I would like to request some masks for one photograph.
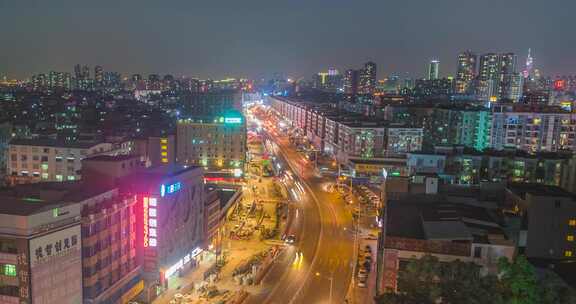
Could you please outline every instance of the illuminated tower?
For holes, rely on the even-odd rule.
[[[434,80],[439,78],[439,64],[440,64],[439,60],[431,60],[428,67],[428,79],[430,80]]]
[[[524,69],[523,74],[524,78],[529,78],[532,72],[533,66],[533,59],[531,55],[531,49],[529,48],[527,57],[526,62],[525,71]]]
[[[466,51],[458,54],[458,62],[456,80],[456,89],[457,93],[466,93],[468,90],[472,81],[476,76],[476,66],[477,56],[470,51]]]

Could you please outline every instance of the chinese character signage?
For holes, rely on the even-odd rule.
[[[81,233],[80,224],[72,227],[47,234],[30,240],[30,258],[32,291],[33,303],[61,303],[65,304],[82,303],[82,270],[80,237]],[[21,290],[21,293],[26,293],[26,290]],[[21,280],[27,280],[27,278],[22,277]]]

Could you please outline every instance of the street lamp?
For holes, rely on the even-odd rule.
[[[315,275],[317,276],[317,277],[326,279],[330,281],[330,286],[329,299],[329,303],[332,303],[333,295],[333,283],[334,279],[333,276],[333,272],[330,277],[327,277],[323,276],[318,272],[317,271]]]

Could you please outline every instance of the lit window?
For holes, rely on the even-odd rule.
[[[157,206],[157,199],[155,198],[149,198],[149,205],[152,206]]]
[[[167,139],[164,138],[160,140],[160,143],[163,144],[167,144]]]
[[[155,219],[149,219],[149,226],[152,227],[157,227],[157,220]]]
[[[160,160],[164,163],[167,163],[168,161],[168,159],[167,158],[163,158]]]
[[[42,178],[43,179],[48,179],[49,175],[48,173],[43,173],[41,174]]]
[[[570,219],[569,222],[569,226],[573,226],[572,227],[576,226],[576,219]]]
[[[67,179],[70,181],[74,181],[75,180],[75,176],[67,176]]]
[[[574,240],[574,235],[567,235],[566,239],[568,240],[566,241],[573,242]]]
[[[150,238],[149,241],[149,246],[152,247],[156,247],[157,245],[157,239],[155,238]]]
[[[56,175],[56,180],[58,181],[62,181],[63,180],[63,176],[61,175]]]
[[[43,170],[48,170],[48,164],[41,164],[42,171]]]
[[[167,150],[167,146],[166,145],[162,145],[161,148],[163,150]]]
[[[16,269],[16,265],[12,264],[5,264],[4,267],[4,275],[9,276],[15,277],[17,274]]]
[[[573,254],[571,250],[567,250],[564,252],[564,256],[567,257],[572,257]]]
[[[150,228],[149,231],[149,236],[153,237],[157,237],[157,229],[155,228]]]
[[[156,217],[157,215],[157,209],[155,208],[149,208],[149,216],[152,217]]]
[[[166,151],[162,151],[161,154],[163,156],[167,156],[167,152]]]

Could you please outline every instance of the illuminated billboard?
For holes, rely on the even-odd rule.
[[[161,197],[163,197],[168,194],[171,194],[177,192],[181,189],[181,183],[179,182],[171,184],[165,185],[167,184],[162,184],[160,190]]]
[[[78,225],[35,238],[30,240],[30,254],[32,297],[32,302],[42,304],[52,303],[73,304],[82,303],[82,271],[81,248],[81,229],[79,224]]]

